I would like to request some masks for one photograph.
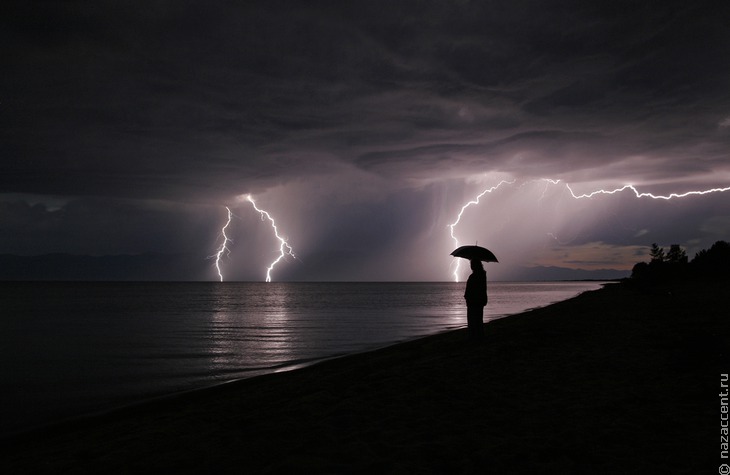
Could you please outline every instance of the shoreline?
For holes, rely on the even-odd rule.
[[[394,471],[477,473],[485,469],[512,471],[517,467],[539,466],[571,471],[586,469],[609,460],[608,472],[638,473],[664,465],[674,474],[677,468],[692,469],[691,458],[716,447],[716,424],[704,425],[714,419],[715,405],[700,402],[713,399],[723,350],[728,348],[725,292],[706,288],[646,294],[622,284],[611,284],[561,302],[488,322],[486,346],[467,345],[465,329],[453,330],[364,352],[327,359],[296,370],[267,374],[179,394],[4,439],[0,469],[51,473],[68,469],[76,473],[116,473],[171,469],[187,474],[203,471],[260,473],[295,470],[312,473]],[[667,428],[668,417],[674,417],[675,427]],[[701,445],[706,430],[712,441]]]
[[[13,414],[7,414],[8,419],[5,427],[0,427],[0,439],[6,438],[72,421],[75,419],[92,417],[129,406],[133,406],[180,393],[185,393],[195,390],[201,390],[238,380],[248,379],[266,374],[293,370],[323,361],[348,355],[372,351],[408,341],[465,327],[465,318],[461,318],[457,325],[449,325],[440,329],[435,329],[430,333],[422,333],[365,345],[347,351],[335,349],[305,358],[295,358],[269,366],[253,366],[237,368],[235,378],[223,378],[175,388],[171,391],[160,390],[152,386],[145,387],[145,393],[136,397],[124,388],[118,393],[111,393],[107,391],[105,400],[95,399],[90,392],[86,397],[87,401],[71,402],[77,406],[70,410],[65,408],[55,414],[42,404],[38,405],[44,416],[36,416],[29,412],[25,421],[21,418],[13,418]],[[516,309],[512,311],[491,315],[485,315],[485,319],[501,319],[558,302],[577,295],[568,296],[556,296],[554,300],[538,304],[533,307]],[[497,304],[497,311],[509,310]],[[516,283],[520,285],[533,285],[536,283]],[[497,292],[497,303],[503,294]],[[61,392],[56,397],[63,401]],[[593,285],[592,289],[600,288],[600,285]],[[121,395],[113,398],[109,394]],[[54,404],[54,400],[49,400],[50,405]],[[117,285],[112,282],[104,285]],[[417,282],[413,285],[423,285]],[[24,407],[34,407],[30,404]]]

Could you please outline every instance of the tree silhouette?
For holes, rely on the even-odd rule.
[[[666,263],[676,265],[682,265],[687,264],[688,258],[685,251],[677,244],[672,244],[669,251],[666,255],[664,259]]]
[[[669,251],[665,254],[664,249],[653,243],[649,251],[650,263],[643,262],[637,263],[632,270],[632,279],[642,282],[660,282],[687,279],[701,280],[705,279],[722,280],[730,280],[730,243],[723,241],[718,241],[708,250],[703,250],[697,253],[692,261],[688,262],[686,251],[678,244],[671,244]]]
[[[652,243],[651,249],[650,252],[651,262],[663,262],[665,259],[664,249],[659,247],[656,243]]]
[[[726,280],[730,278],[730,243],[723,241],[718,241],[708,250],[703,250],[697,253],[690,264],[692,275],[697,278],[704,279],[721,279]]]

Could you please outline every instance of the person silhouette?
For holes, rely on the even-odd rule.
[[[488,301],[487,290],[487,281],[486,272],[480,260],[471,260],[470,265],[473,273],[468,277],[464,297],[466,301],[467,309],[467,320],[469,336],[470,340],[479,342],[483,340],[484,336],[483,323],[483,311]]]

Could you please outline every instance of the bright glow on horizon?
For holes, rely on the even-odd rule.
[[[266,282],[271,282],[271,273],[273,269],[286,255],[290,255],[293,258],[297,259],[292,248],[282,236],[280,236],[275,221],[269,213],[262,209],[258,208],[252,196],[250,194],[245,197],[252,205],[256,211],[260,213],[262,222],[265,218],[269,220],[274,231],[276,239],[278,239],[280,244],[279,248],[280,254],[269,266],[266,273]]]
[[[592,198],[597,195],[613,195],[630,189],[637,199],[642,198],[648,198],[658,200],[666,200],[682,198],[693,196],[730,191],[730,187],[719,188],[715,188],[704,190],[694,190],[682,193],[671,193],[667,195],[656,195],[651,193],[638,191],[634,185],[628,184],[612,190],[600,189],[588,193],[580,194],[576,194],[567,182],[562,184],[574,199],[578,200],[588,198]],[[450,235],[456,247],[460,245],[455,233],[455,228],[461,221],[465,210],[471,206],[480,204],[480,200],[486,193],[491,193],[500,187],[505,184],[513,185],[517,180],[508,181],[502,180],[496,185],[489,188],[485,189],[472,200],[462,206],[455,221],[448,225],[450,231]],[[540,201],[544,198],[549,186],[561,184],[561,180],[546,178],[529,180],[520,184],[521,187],[528,183],[543,181],[545,182],[545,188],[538,201]],[[455,258],[456,263],[455,268],[452,274],[455,282],[459,282],[459,270],[460,258]],[[551,237],[557,240],[557,238],[554,234],[550,233]]]

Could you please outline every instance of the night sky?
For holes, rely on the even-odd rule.
[[[214,260],[229,207],[234,215],[226,233],[232,240],[220,264],[226,280],[262,280],[279,247],[271,228],[244,198],[249,194],[273,216],[298,258],[282,260],[272,272],[273,280],[452,280],[454,242],[449,231],[466,201],[507,180],[467,209],[453,230],[460,244],[478,243],[491,249],[501,261],[487,266],[491,279],[538,278],[537,265],[589,270],[614,269],[628,274],[635,263],[647,259],[650,243],[680,244],[690,255],[730,236],[730,191],[668,200],[637,198],[632,191],[576,199],[572,196],[632,184],[638,191],[662,195],[730,186],[730,3],[722,1],[367,1],[323,2],[266,0],[238,2],[150,1],[140,2],[6,1],[0,20],[2,63],[0,98],[0,255],[34,256],[59,253],[83,256],[168,256],[155,262],[175,269],[174,259],[186,262],[175,279],[218,280]],[[107,278],[114,278],[120,259],[110,261]]]

